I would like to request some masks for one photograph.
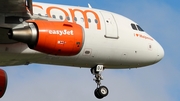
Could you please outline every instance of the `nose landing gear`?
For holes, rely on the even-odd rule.
[[[94,76],[95,75],[94,81],[96,82],[97,86],[97,87],[94,92],[94,95],[97,97],[95,98],[101,99],[107,96],[109,92],[108,88],[105,86],[101,86],[101,80],[103,80],[103,78],[101,74],[104,69],[103,65],[98,65],[96,66],[92,68],[91,67],[91,72]]]

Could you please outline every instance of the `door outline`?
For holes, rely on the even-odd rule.
[[[108,38],[117,39],[119,38],[118,31],[117,23],[116,22],[114,17],[112,13],[104,12],[105,11],[100,11],[102,16],[103,16],[104,21],[105,25],[105,32],[106,32],[104,36],[104,37]]]

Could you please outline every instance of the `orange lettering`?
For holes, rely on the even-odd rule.
[[[88,20],[87,13],[92,13],[95,17],[97,25],[97,29],[100,30],[101,28],[101,27],[100,19],[97,13],[91,10],[83,10],[85,11],[78,9],[69,9],[70,13],[70,16],[67,11],[59,7],[57,7],[51,6],[47,8],[46,11],[47,15],[50,17],[52,17],[51,12],[52,9],[56,9],[62,11],[65,15],[67,17],[72,17],[73,20],[76,16],[75,17],[75,12],[79,12],[82,13],[84,19],[85,27],[85,28],[89,28],[89,24]],[[39,8],[43,10],[44,8],[43,7],[39,5],[33,4],[33,7],[35,7]],[[66,18],[64,21],[68,21]],[[72,21],[75,23],[76,23],[74,20]]]
[[[67,18],[69,15],[64,9],[57,7],[48,7],[46,10],[48,16],[51,17],[52,17],[50,12],[52,9],[56,9],[60,10],[64,13]],[[64,20],[67,21],[67,19]]]
[[[33,7],[37,7],[43,9],[43,7],[39,5],[33,4]]]
[[[97,25],[97,29],[99,29],[100,31],[101,28],[99,16],[98,17],[97,13],[93,12],[95,11],[87,10],[83,11],[79,9],[69,9],[70,12],[73,19],[75,16],[75,12],[77,11],[81,12],[84,18],[85,24],[85,28],[89,28],[89,24],[87,16],[88,11],[89,13],[93,13],[95,17],[98,22]],[[75,22],[74,19],[73,22]]]

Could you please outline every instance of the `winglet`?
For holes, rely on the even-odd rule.
[[[91,8],[93,7],[88,3],[88,7]]]

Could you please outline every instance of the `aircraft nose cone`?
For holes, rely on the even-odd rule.
[[[164,56],[164,49],[163,48],[159,43],[157,56],[156,62],[159,62],[161,59],[162,61],[162,59]]]

